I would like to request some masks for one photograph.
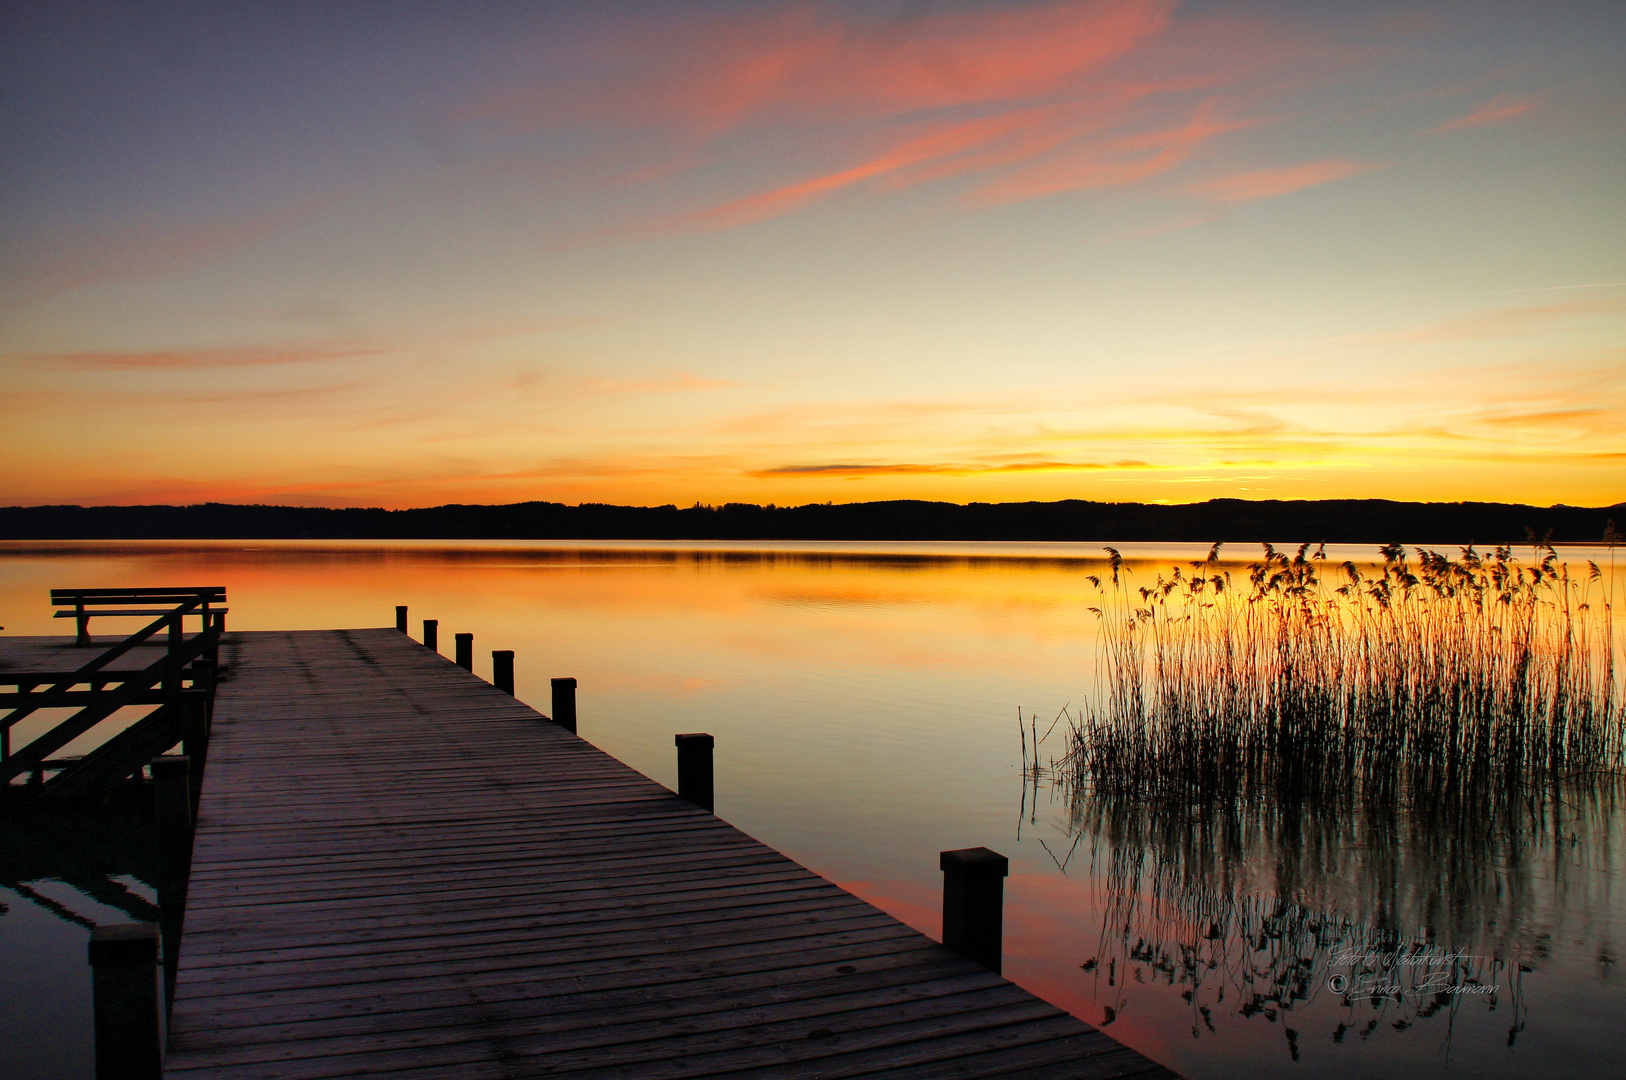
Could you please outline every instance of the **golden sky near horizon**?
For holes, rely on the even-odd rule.
[[[1626,496],[1626,7],[1593,4],[1175,3],[1168,0],[897,3],[138,5],[69,3],[0,15],[0,457],[0,504],[237,501],[402,507],[450,502],[795,503],[901,498],[965,501],[1370,497],[1606,505]]]

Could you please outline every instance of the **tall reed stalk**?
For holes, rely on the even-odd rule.
[[[1187,811],[1256,799],[1291,805],[1403,807],[1417,814],[1477,813],[1488,802],[1533,798],[1566,780],[1619,772],[1623,764],[1622,714],[1611,599],[1596,563],[1577,575],[1546,546],[1532,565],[1521,565],[1506,546],[1483,557],[1470,546],[1454,559],[1431,550],[1385,546],[1381,566],[1331,565],[1307,544],[1291,555],[1268,546],[1241,583],[1220,563],[1217,543],[1205,560],[1157,574],[1154,584],[1133,586],[1120,553],[1109,548],[1110,581],[1095,577],[1102,627],[1096,699],[1071,717],[1066,753],[1051,765],[1057,779],[1096,798],[1122,798]]]

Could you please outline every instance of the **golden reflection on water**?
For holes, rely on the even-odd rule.
[[[413,637],[433,617],[446,654],[457,632],[473,632],[477,674],[489,677],[491,649],[514,649],[518,697],[546,712],[551,676],[578,678],[580,735],[663,783],[675,785],[674,732],[707,730],[716,736],[718,814],[923,931],[938,934],[939,850],[983,845],[1008,854],[1006,975],[1091,1022],[1192,1077],[1436,1071],[1445,1060],[1456,1070],[1519,1076],[1532,1059],[1585,1063],[1600,1037],[1587,1016],[1626,1014],[1626,994],[1598,955],[1626,938],[1619,844],[1552,846],[1517,879],[1482,864],[1446,869],[1522,890],[1518,904],[1492,905],[1462,932],[1470,943],[1548,942],[1519,952],[1524,1028],[1513,1050],[1506,1045],[1508,1001],[1468,1003],[1451,1016],[1417,1018],[1339,1039],[1328,994],[1297,1015],[1232,1012],[1205,997],[1231,985],[1230,1007],[1259,951],[1246,945],[1285,900],[1318,926],[1342,917],[1375,925],[1367,890],[1375,875],[1393,874],[1397,896],[1439,886],[1426,872],[1372,849],[1372,836],[1326,839],[1320,861],[1293,860],[1281,844],[1243,843],[1228,860],[1205,860],[1194,836],[1136,836],[1082,824],[1043,791],[1024,789],[1017,712],[1046,720],[1091,692],[1096,664],[1095,545],[660,544],[283,542],[0,543],[0,621],[9,633],[57,633],[45,597],[51,587],[199,584],[227,586],[232,630],[392,626],[396,604],[408,604]],[[1123,545],[1142,571],[1204,557],[1207,545]],[[1183,947],[1232,966],[1195,986],[1175,972]],[[1229,903],[1220,938],[1206,940],[1211,905]],[[1376,559],[1375,548],[1329,549],[1329,561]],[[1329,969],[1317,943],[1305,972],[1324,982]],[[1224,554],[1245,562],[1257,549],[1239,547]]]

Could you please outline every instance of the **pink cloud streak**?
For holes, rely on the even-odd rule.
[[[1328,159],[1289,167],[1260,170],[1223,176],[1192,185],[1188,190],[1193,194],[1206,196],[1224,204],[1237,204],[1281,196],[1382,168],[1382,164],[1339,159]]]
[[[872,119],[954,107],[1039,99],[1073,90],[1081,76],[1127,54],[1168,28],[1178,0],[1065,0],[1010,10],[925,17],[901,41],[809,4],[739,16],[702,18],[630,35],[610,47],[611,61],[635,73],[622,87],[607,92],[603,86],[519,88],[477,103],[462,112],[462,119],[495,119],[520,128],[541,127],[565,116],[630,123],[677,123],[714,134],[753,121]]]
[[[1536,102],[1533,97],[1512,98],[1505,95],[1498,95],[1472,112],[1432,129],[1430,133],[1436,134],[1496,124],[1530,112],[1535,108]]]
[[[622,73],[613,80],[519,87],[470,105],[459,116],[522,132],[578,123],[598,128],[666,128],[675,168],[642,167],[627,175],[663,181],[751,149],[751,140],[801,135],[787,159],[800,174],[700,209],[585,233],[588,238],[643,236],[738,227],[793,212],[858,184],[889,192],[950,178],[974,178],[961,203],[975,207],[1145,183],[1180,167],[1217,136],[1263,122],[1241,115],[1238,108],[1308,57],[1321,57],[1318,77],[1335,51],[1286,21],[1202,14],[1175,21],[1176,0],[1054,0],[1042,3],[905,20],[894,26],[810,4],[648,24],[601,45],[601,70]]]

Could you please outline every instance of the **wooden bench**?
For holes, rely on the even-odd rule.
[[[199,615],[206,630],[213,620],[224,626],[226,587],[154,587],[114,589],[51,589],[51,604],[59,609],[53,617],[76,619],[76,644],[87,645],[92,643],[88,630],[89,620],[96,616],[157,618],[171,613],[180,605],[197,603],[197,609],[187,613]]]

